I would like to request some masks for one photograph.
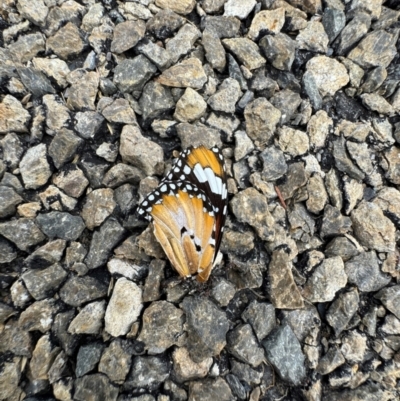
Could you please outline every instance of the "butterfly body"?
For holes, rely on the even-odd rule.
[[[184,150],[167,175],[155,190],[147,196],[138,208],[138,214],[143,216],[153,223],[155,237],[157,238],[173,266],[182,277],[189,277],[195,275],[199,281],[203,282],[207,280],[210,274],[221,243],[223,228],[227,211],[227,196],[226,175],[222,155],[218,148],[208,149],[204,147],[191,148]]]

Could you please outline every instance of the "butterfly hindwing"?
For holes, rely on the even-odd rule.
[[[210,275],[222,238],[222,233],[227,211],[227,193],[226,174],[221,153],[218,148],[208,149],[202,146],[197,148],[191,147],[183,151],[172,167],[170,171],[155,190],[148,195],[138,208],[138,213],[153,222],[155,236],[162,246],[172,265],[183,278],[196,274],[199,281],[206,281]]]

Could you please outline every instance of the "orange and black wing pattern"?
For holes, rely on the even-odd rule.
[[[182,277],[196,276],[199,281],[203,282],[207,280],[211,272],[221,242],[223,229],[227,212],[227,193],[226,174],[223,162],[223,157],[218,148],[192,147],[183,151],[167,175],[156,189],[145,198],[137,210],[138,214],[153,222],[154,234],[160,243],[173,266]]]

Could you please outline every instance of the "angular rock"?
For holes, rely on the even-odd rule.
[[[202,36],[202,44],[205,51],[205,55],[207,60],[213,68],[222,73],[226,65],[226,53],[224,48],[217,34],[216,34],[211,30],[205,29]]]
[[[338,170],[343,172],[349,175],[350,177],[360,181],[364,179],[365,175],[358,167],[354,165],[354,164],[348,155],[345,146],[345,140],[342,136],[340,139],[333,142],[333,155],[335,160],[335,164]]]
[[[10,95],[6,95],[3,99],[2,103],[0,103],[0,133],[5,134],[11,132],[27,132],[27,125],[31,118],[29,113],[16,98]]]
[[[123,93],[142,90],[146,82],[156,73],[157,69],[144,55],[140,55],[132,59],[127,59],[119,63],[115,69],[113,82]]]
[[[174,349],[172,357],[174,368],[174,373],[177,381],[182,383],[191,380],[199,379],[207,376],[209,370],[213,362],[213,358],[206,358],[201,362],[197,363],[192,360],[189,353],[187,349],[183,347]]]
[[[230,16],[237,17],[240,19],[244,19],[248,16],[255,6],[257,1],[253,0],[246,0],[242,1],[238,0],[229,0],[225,3],[224,8],[224,16]]]
[[[30,294],[37,300],[41,300],[45,298],[53,295],[58,288],[68,275],[66,271],[58,264],[55,264],[45,269],[31,269],[24,273],[21,277],[25,284]]]
[[[236,102],[238,101],[241,94],[240,87],[239,83],[235,79],[227,78],[222,83],[219,87],[216,93],[209,98],[207,103],[213,110],[220,111],[228,113],[234,113],[235,111]]]
[[[296,42],[291,39],[290,37],[285,34],[281,33],[277,33],[276,35],[266,35],[260,40],[259,44],[263,52],[269,63],[270,63],[276,68],[283,71],[290,71],[295,58]]]
[[[333,300],[337,291],[346,286],[347,282],[347,276],[344,269],[344,265],[342,259],[339,257],[332,257],[324,260],[320,265],[316,267],[314,271],[304,287],[303,296],[311,302],[327,302]]]
[[[81,377],[90,372],[94,370],[98,363],[105,347],[105,344],[93,342],[86,345],[82,345],[79,349],[77,356],[76,369],[76,376]]]
[[[8,221],[0,224],[0,234],[12,242],[21,250],[26,252],[29,251],[29,248],[43,241],[45,237],[42,232],[32,219],[24,218]]]
[[[165,262],[161,260],[156,259],[151,261],[148,272],[143,291],[143,302],[148,302],[158,300],[161,296],[161,283],[164,278],[164,274]]]
[[[127,162],[143,170],[147,175],[151,175],[161,173],[163,168],[163,151],[161,147],[154,142],[151,141],[141,135],[139,128],[132,126],[125,126],[122,131],[121,136],[120,149],[120,153],[124,162]]]
[[[262,349],[258,344],[257,340],[254,335],[250,325],[248,324],[237,326],[234,330],[230,331],[227,335],[228,348],[230,353],[240,360],[251,365],[252,367],[256,367],[260,365],[264,359],[264,353]]]
[[[44,234],[51,238],[58,238],[66,240],[71,240],[73,241],[79,238],[83,231],[85,227],[82,218],[78,216],[74,216],[69,213],[65,212],[59,212],[55,211],[44,214],[40,214],[36,217],[36,221]]]
[[[304,302],[296,285],[293,277],[290,260],[288,254],[283,250],[277,250],[272,253],[272,256],[268,271],[271,289],[271,301],[274,307],[281,309],[296,309],[304,307]]]
[[[182,144],[182,148],[186,148],[190,146],[198,146],[203,145],[209,148],[216,146],[221,146],[222,144],[219,131],[215,129],[207,127],[201,124],[197,124],[181,123],[176,126],[178,136],[180,139]]]
[[[318,174],[311,176],[307,185],[307,189],[309,197],[306,203],[307,209],[311,212],[317,214],[321,212],[324,208],[328,201],[328,195],[324,183],[323,178]]]
[[[389,219],[383,215],[383,213],[379,206],[374,203],[362,201],[357,208],[352,211],[351,216],[355,235],[362,245],[379,252],[390,252],[394,250],[395,244],[395,227]]]
[[[196,58],[189,58],[177,64],[164,71],[157,79],[157,82],[161,84],[166,86],[177,87],[189,87],[195,89],[201,89],[206,82],[207,81],[207,77],[200,61]]]
[[[115,208],[116,204],[113,198],[114,193],[113,190],[107,188],[105,189],[99,189],[95,190],[88,195],[85,203],[83,207],[81,215],[84,220],[87,227],[92,230],[96,227],[101,225],[106,218],[108,218]]]
[[[195,297],[191,296],[184,299],[181,305],[186,314],[186,320],[188,336],[187,341],[187,345],[190,355],[194,362],[200,362],[205,359],[219,354],[226,344],[226,334],[229,328],[228,320],[224,312],[220,310],[210,301],[205,298]]]
[[[279,139],[278,143],[280,148],[283,152],[287,153],[291,156],[295,157],[303,154],[309,151],[309,142],[307,134],[299,130],[284,126],[284,127],[278,129],[277,131]]]
[[[47,182],[51,175],[51,169],[46,157],[46,144],[39,144],[39,145],[29,148],[22,159],[20,163],[20,169],[23,182],[24,182],[25,188],[30,189],[36,189],[43,185]]]
[[[400,154],[400,147],[393,146],[390,150],[386,151],[384,155],[389,165],[386,174],[387,179],[393,183],[397,185],[399,185],[400,181],[400,174],[399,176],[400,168],[399,156]]]
[[[16,206],[22,202],[23,200],[13,189],[5,186],[0,186],[0,218],[8,217],[16,213]]]
[[[268,210],[268,204],[266,198],[262,195],[254,188],[248,188],[240,192],[232,199],[231,204],[232,211],[238,220],[243,223],[246,223],[254,227],[257,233],[263,240],[268,241],[273,239],[275,233],[273,227],[274,223],[273,219]]]
[[[395,44],[396,44],[398,37],[398,33],[390,33],[383,30],[376,30],[371,32],[363,38],[354,49],[349,52],[348,58],[363,68],[367,69],[380,66],[385,68],[390,64],[397,52]]]
[[[358,255],[346,262],[345,267],[345,271],[348,277],[348,281],[353,284],[356,284],[360,291],[367,292],[373,292],[377,291],[388,284],[392,280],[390,276],[383,274],[380,270],[378,258],[375,252],[371,251],[372,252],[365,252]]]
[[[193,381],[189,383],[189,400],[203,399],[201,400],[211,399],[215,398],[221,401],[228,401],[232,399],[232,393],[230,388],[223,378],[219,377],[215,379],[207,379],[200,381]]]
[[[262,343],[265,349],[268,361],[273,365],[281,379],[287,382],[298,386],[305,376],[304,357],[300,344],[290,327],[287,324],[274,329]]]
[[[89,252],[85,260],[85,262],[89,269],[95,269],[106,263],[112,250],[121,241],[125,234],[125,229],[120,225],[116,219],[109,217],[102,225],[99,230],[94,232],[92,238]]]
[[[175,36],[166,43],[166,49],[169,55],[172,64],[174,64],[183,56],[189,53],[197,39],[201,38],[201,32],[192,24],[184,24]]]
[[[247,133],[251,139],[260,141],[266,144],[271,139],[280,120],[282,113],[264,98],[258,98],[247,105],[244,112],[246,123]]]
[[[76,378],[74,385],[74,399],[78,401],[86,401],[90,399],[94,401],[99,401],[103,399],[111,401],[116,401],[119,391],[118,387],[113,385],[106,376],[100,373],[96,373],[91,375],[87,375],[81,378]]]
[[[245,310],[242,315],[243,320],[250,323],[259,341],[260,341],[266,337],[276,325],[275,308],[271,304],[261,303],[256,302],[258,301],[253,301]]]
[[[154,34],[157,38],[163,40],[173,35],[173,33],[179,29],[185,22],[185,18],[180,16],[170,9],[166,9],[160,11],[152,18],[147,22],[146,27],[147,31]]]
[[[396,285],[394,286],[388,287],[381,290],[375,296],[375,298],[379,299],[386,308],[391,312],[398,318],[400,319],[400,285]]]
[[[105,330],[110,334],[115,337],[127,334],[130,329],[132,324],[136,321],[143,307],[142,302],[142,290],[134,283],[123,277],[116,282],[114,289],[105,314]]]
[[[32,331],[39,331],[43,333],[49,331],[52,326],[55,314],[59,311],[60,307],[54,299],[45,299],[41,301],[37,301],[32,304],[21,313],[18,323],[21,330]]]
[[[125,99],[115,99],[111,104],[107,106],[102,109],[102,114],[106,120],[112,123],[125,124],[137,124],[136,116],[134,111],[131,107],[129,102]]]
[[[356,14],[352,20],[347,24],[341,32],[336,41],[334,46],[337,46],[337,52],[339,55],[343,55],[347,54],[350,49],[365,36],[369,29],[371,24],[371,17],[365,13],[361,12]]]
[[[99,334],[101,329],[103,325],[103,319],[105,314],[106,302],[103,300],[89,303],[82,308],[78,314],[71,322],[68,328],[68,332],[72,334],[92,334],[94,335]]]
[[[171,365],[168,359],[162,357],[150,356],[136,356],[133,361],[131,370],[124,384],[123,388],[128,391],[133,389],[142,388],[151,391],[158,389],[161,384],[167,380],[170,374]]]
[[[66,60],[80,54],[84,48],[84,43],[81,37],[80,31],[74,23],[68,22],[67,24],[57,31],[54,35],[47,39],[46,44],[47,49],[53,52],[57,55],[62,59]]]
[[[328,49],[329,38],[328,37],[321,22],[312,20],[307,23],[306,28],[300,31],[296,38],[296,40],[300,49],[308,50],[314,52],[326,53]]]
[[[84,74],[75,81],[72,84],[69,91],[69,96],[67,100],[67,105],[70,109],[75,110],[82,111],[91,110],[95,110],[95,102],[98,90],[99,82],[99,74],[96,72],[89,72]]]
[[[227,306],[231,300],[234,296],[236,292],[235,286],[230,283],[230,282],[226,280],[221,278],[222,279],[216,280],[213,284],[213,285],[211,293],[212,297],[217,301],[220,306]]]
[[[78,148],[82,145],[84,141],[73,133],[72,131],[65,129],[60,130],[53,139],[49,147],[49,154],[52,158],[55,165],[58,170],[61,167],[66,163],[72,160],[76,155]]]
[[[257,40],[260,34],[264,31],[273,32],[274,34],[278,34],[282,28],[284,24],[285,20],[285,12],[284,8],[280,7],[272,10],[264,10],[257,13],[253,19],[249,30],[248,35],[251,40]]]
[[[79,198],[83,193],[89,183],[82,170],[75,165],[69,165],[64,167],[57,176],[56,175],[53,179],[54,184],[65,192],[66,194],[75,198]]]
[[[176,344],[183,331],[183,312],[168,302],[164,301],[160,301],[158,302],[153,302],[144,312],[142,319],[142,329],[138,337],[138,341],[142,341],[145,345],[145,348],[149,354],[158,354],[164,352],[173,345]]]
[[[176,104],[176,110],[175,108],[174,118],[181,122],[191,122],[201,118],[205,114],[207,107],[207,105],[203,98],[194,90],[190,88],[186,88],[185,92]]]
[[[111,52],[122,53],[130,49],[136,45],[144,36],[146,28],[145,24],[142,20],[132,21],[128,20],[119,24],[115,27],[113,40],[111,43]]]
[[[329,95],[333,96],[337,91],[349,82],[349,77],[346,68],[335,59],[324,56],[317,56],[308,61],[306,65],[306,70],[313,75],[317,87],[322,97]]]
[[[250,70],[262,67],[266,62],[265,58],[261,56],[258,46],[254,42],[249,39],[245,38],[235,38],[231,39],[223,39],[222,44],[235,55],[240,62]]]
[[[142,112],[142,116],[144,120],[153,119],[161,115],[175,107],[175,103],[172,97],[170,89],[154,81],[151,81],[145,85],[139,103]]]
[[[128,340],[115,339],[117,340],[112,341],[108,348],[105,349],[100,360],[98,370],[102,373],[106,374],[111,381],[115,383],[122,384],[124,381],[128,373],[131,366],[132,352],[132,347]]]
[[[345,329],[357,311],[359,306],[359,295],[357,289],[353,289],[349,291],[340,294],[336,300],[332,303],[327,312],[326,317],[329,324],[334,330],[336,336],[339,336],[341,332]]]
[[[136,46],[136,50],[140,53],[146,56],[156,67],[162,71],[166,68],[171,64],[170,57],[169,53],[162,47],[161,47],[156,44],[145,38],[145,39],[141,40],[139,44]]]
[[[59,291],[60,297],[66,304],[77,307],[83,304],[105,296],[107,292],[107,288],[106,284],[92,277],[88,276],[81,277],[73,276],[70,277]]]

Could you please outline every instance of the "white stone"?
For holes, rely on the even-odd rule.
[[[142,300],[142,290],[134,283],[125,278],[120,278],[116,283],[106,311],[105,320],[105,330],[114,337],[122,336],[128,333],[132,325],[138,318],[143,307]]]

